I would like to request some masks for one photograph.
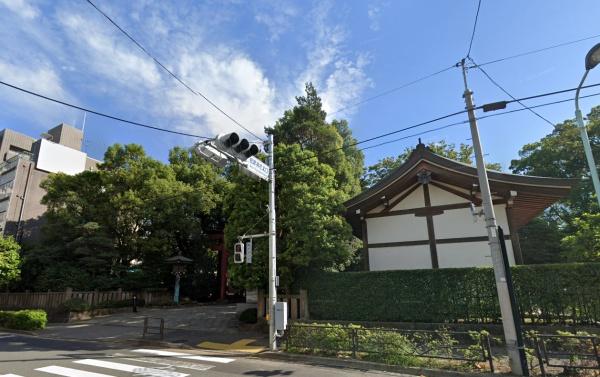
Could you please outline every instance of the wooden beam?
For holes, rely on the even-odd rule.
[[[427,183],[422,185],[424,194],[425,203],[425,207],[429,210],[426,216],[427,228],[430,249],[431,261],[433,270],[439,268],[438,256],[437,251],[433,218],[431,211],[431,200],[429,190],[429,186]]]
[[[412,193],[419,187],[420,187],[420,184],[416,183],[405,192],[387,206],[381,213],[389,213],[392,207],[393,208],[394,207],[402,201]]]
[[[362,254],[362,267],[364,271],[370,271],[369,255],[368,240],[368,231],[367,226],[366,219],[361,220],[362,234],[363,245]]]

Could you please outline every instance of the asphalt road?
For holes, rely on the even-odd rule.
[[[5,333],[0,333],[0,377],[49,377],[56,376],[79,377],[141,377],[145,376],[162,377],[255,376],[263,377],[280,376],[303,377],[380,376],[401,376],[403,375],[373,371],[373,372],[342,368],[332,368],[261,359],[241,354],[221,353],[197,350],[166,349],[131,347],[103,342],[85,341],[68,341]]]

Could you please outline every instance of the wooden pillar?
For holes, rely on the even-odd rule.
[[[365,271],[370,271],[369,255],[368,242],[368,235],[366,219],[363,218],[361,221],[362,233],[363,248],[362,249],[362,269]]]
[[[429,187],[428,183],[423,183],[423,187],[425,206],[428,210],[426,214],[427,229],[429,241],[432,269],[438,269],[439,267],[437,249],[433,219],[433,214],[431,210],[429,210],[431,207],[431,200],[429,191]]]
[[[507,218],[509,229],[511,243],[516,264],[519,265],[524,264],[523,257],[520,245],[518,233],[518,229],[514,224],[514,215],[513,206],[509,203],[506,207]]]

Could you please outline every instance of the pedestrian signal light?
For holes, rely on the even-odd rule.
[[[245,262],[244,249],[244,243],[240,242],[239,242],[234,245],[234,263],[238,264],[243,263]]]

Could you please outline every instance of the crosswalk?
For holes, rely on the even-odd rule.
[[[201,373],[220,365],[232,363],[235,359],[224,357],[201,355],[190,353],[156,349],[134,349],[126,351],[117,352],[109,356],[102,355],[98,358],[89,358],[66,360],[58,365],[49,365],[33,368],[32,374],[23,375],[11,373],[7,374],[0,374],[0,377],[61,376],[66,377],[110,377],[131,376],[168,377],[187,377],[202,376]]]

